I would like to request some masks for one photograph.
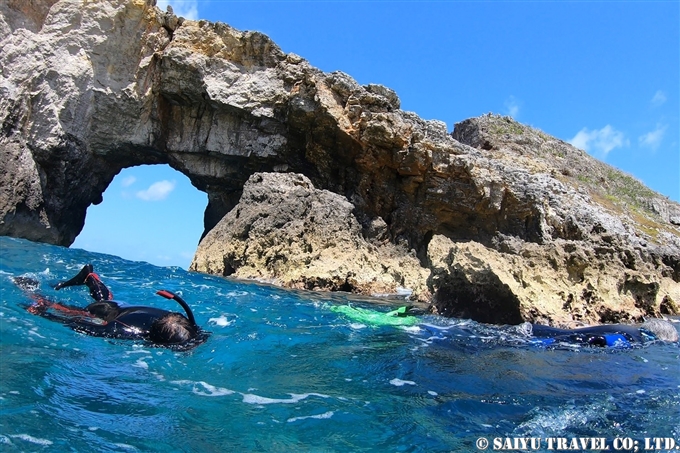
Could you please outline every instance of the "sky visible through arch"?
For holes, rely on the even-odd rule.
[[[169,3],[180,17],[224,22],[240,30],[255,30],[265,33],[286,52],[298,54],[323,71],[344,71],[362,84],[379,83],[396,90],[404,109],[417,113],[421,118],[443,120],[451,131],[456,122],[490,112],[507,115],[570,143],[639,179],[650,188],[680,202],[680,1],[290,1],[158,0],[158,6],[165,9]],[[157,264],[187,267],[200,236],[207,197],[191,186],[187,178],[166,166],[126,168],[111,184],[101,205],[88,208],[85,228],[73,246]],[[135,178],[134,183],[124,187],[130,176]],[[172,216],[162,221],[160,211]]]
[[[188,178],[168,165],[143,165],[122,170],[104,192],[102,204],[88,207],[85,226],[72,247],[114,255],[136,261],[144,261],[161,266],[179,266],[187,270],[203,231],[203,216],[207,203],[207,195],[192,186]]]

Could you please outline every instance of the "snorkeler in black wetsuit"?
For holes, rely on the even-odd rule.
[[[36,292],[39,283],[27,277],[18,277],[13,280],[17,285],[32,295],[35,302],[26,309],[30,312],[60,322],[79,332],[94,336],[122,339],[145,340],[157,345],[170,347],[176,349],[188,349],[204,342],[207,338],[207,333],[203,332],[197,324],[190,308],[181,297],[169,291],[161,290],[156,294],[176,301],[184,308],[186,315],[148,306],[130,306],[113,301],[113,295],[94,272],[92,265],[88,264],[72,279],[54,285],[56,291],[69,286],[86,285],[95,301],[83,309],[65,305],[50,301]]]
[[[662,319],[649,319],[639,326],[617,324],[603,325],[573,329],[563,329],[535,324],[531,324],[531,332],[537,343],[548,346],[557,343],[577,344],[604,347],[629,347],[633,345],[658,340],[672,342],[678,341],[678,332],[671,323]]]

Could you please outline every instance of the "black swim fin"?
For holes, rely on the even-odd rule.
[[[53,286],[56,291],[65,287],[74,286],[84,285],[87,278],[93,272],[93,268],[92,264],[86,264],[77,275],[69,280],[62,282],[60,282]]]

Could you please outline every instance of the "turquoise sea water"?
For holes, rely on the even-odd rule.
[[[617,438],[630,438],[643,451],[645,438],[680,438],[680,350],[677,344],[656,344],[628,350],[579,349],[567,347],[549,349],[533,346],[507,328],[480,325],[471,321],[425,316],[419,326],[374,328],[359,324],[330,309],[334,305],[351,303],[368,309],[367,301],[344,295],[288,291],[268,286],[190,273],[178,268],[161,268],[112,256],[0,237],[0,447],[1,451],[126,452],[421,452],[475,451],[478,438],[541,437],[541,452],[547,449],[547,437],[604,437],[610,444]],[[190,352],[175,352],[132,342],[89,337],[24,311],[27,298],[12,282],[11,277],[28,276],[38,279],[46,296],[81,307],[91,302],[84,286],[55,291],[48,284],[70,277],[90,261],[118,300],[178,310],[172,303],[153,294],[157,288],[180,293],[193,308],[199,324],[213,333],[207,342]],[[394,306],[378,305],[373,307],[385,312]]]

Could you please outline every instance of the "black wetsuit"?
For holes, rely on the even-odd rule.
[[[185,309],[188,319],[182,315],[170,311],[148,306],[133,306],[113,301],[113,294],[93,271],[92,265],[86,265],[76,276],[69,280],[57,284],[53,287],[58,290],[68,286],[85,285],[89,288],[91,297],[96,301],[83,308],[70,306],[51,301],[35,291],[39,285],[35,280],[23,277],[14,278],[16,284],[30,294],[35,302],[26,309],[30,312],[64,324],[76,331],[92,336],[136,340],[144,340],[170,344],[170,341],[155,341],[151,334],[152,328],[159,320],[173,316],[182,318],[192,338],[186,342],[193,345],[203,343],[208,336],[197,325],[189,307],[180,297],[168,291],[158,291],[157,294],[169,299],[174,299]]]
[[[639,344],[657,339],[654,334],[642,328],[629,325],[603,325],[573,329],[562,329],[535,324],[532,324],[532,333],[538,342],[545,345],[549,345],[558,342],[606,347],[629,347],[634,344]]]
[[[90,291],[91,297],[96,301],[85,308],[89,316],[73,316],[62,322],[75,330],[94,336],[130,339],[142,339],[146,338],[153,323],[170,312],[166,310],[145,306],[130,306],[112,300],[113,294],[93,271],[92,265],[86,265],[75,277],[67,281],[58,283],[54,288],[58,290],[67,286],[86,285]]]
[[[170,313],[166,310],[145,306],[129,306],[113,301],[107,301],[107,305],[112,308],[108,313],[116,313],[114,317],[105,318],[97,316],[97,310],[93,310],[93,306],[98,307],[99,303],[89,305],[86,309],[91,316],[73,317],[62,322],[75,330],[92,336],[96,336],[125,339],[146,339],[154,322]]]

